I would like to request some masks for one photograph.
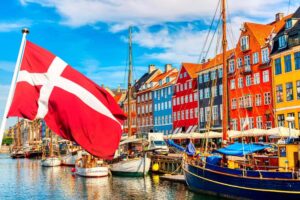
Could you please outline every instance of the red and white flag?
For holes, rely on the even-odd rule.
[[[108,92],[71,67],[61,59],[50,52],[28,41],[27,40],[17,81],[14,95],[8,116],[17,116],[32,120],[39,118],[43,118],[51,130],[66,139],[74,141],[93,155],[106,159],[111,159],[119,144],[122,132],[122,126],[125,116],[123,112]]]

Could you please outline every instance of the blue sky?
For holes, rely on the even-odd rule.
[[[129,25],[133,26],[133,38],[134,80],[146,72],[150,63],[162,68],[164,64],[170,63],[179,68],[181,62],[197,62],[218,0],[142,0],[138,1],[134,0],[16,0],[7,0],[2,2],[0,17],[0,43],[2,48],[0,56],[0,116],[2,120],[4,107],[21,39],[21,29],[29,26],[30,32],[27,39],[49,50],[86,75],[100,85],[103,84],[110,87],[125,86],[125,68],[127,64],[127,30]],[[228,0],[230,28],[229,46],[234,45],[238,38],[240,25],[246,21],[265,23],[274,20],[275,13],[281,12],[285,14],[293,12],[300,4],[300,0],[253,0],[249,1],[239,0]],[[214,48],[207,54],[212,56]],[[215,39],[212,46],[216,46]]]

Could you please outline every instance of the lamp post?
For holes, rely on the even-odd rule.
[[[295,118],[292,116],[288,116],[286,119],[287,123],[288,121],[289,131],[289,139],[291,136],[291,125],[293,121],[294,123]]]

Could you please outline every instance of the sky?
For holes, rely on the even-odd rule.
[[[162,69],[165,64],[171,64],[175,67],[179,68],[182,62],[199,62],[199,58],[207,54],[206,59],[214,54],[218,48],[220,32],[216,31],[216,36],[212,39],[212,33],[207,41],[212,41],[211,48],[207,47],[210,42],[204,46],[209,29],[219,0],[92,0],[2,0],[1,4],[0,21],[0,43],[2,49],[0,55],[0,120],[2,119],[5,105],[21,40],[21,28],[29,27],[30,32],[27,39],[49,50],[98,84],[113,88],[126,87],[126,66],[128,66],[128,27],[133,26],[133,53],[134,79],[138,79],[142,74],[146,72],[149,64],[153,64]],[[227,0],[228,20],[228,40],[229,48],[234,46],[239,37],[239,29],[243,22],[269,23],[273,21],[277,12],[286,14],[294,12],[300,4],[300,0]],[[214,30],[218,26],[219,12],[217,12],[216,19],[212,26]],[[15,120],[9,120],[8,125],[12,124]]]

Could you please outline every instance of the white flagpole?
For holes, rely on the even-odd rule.
[[[8,96],[1,124],[0,133],[0,147],[1,149],[2,141],[5,129],[7,119],[7,115],[10,107],[15,89],[17,77],[20,67],[21,59],[22,61],[24,46],[25,48],[26,35],[29,34],[29,30],[26,28],[22,29],[22,31],[23,35],[16,63],[13,76],[11,83],[11,85]]]

